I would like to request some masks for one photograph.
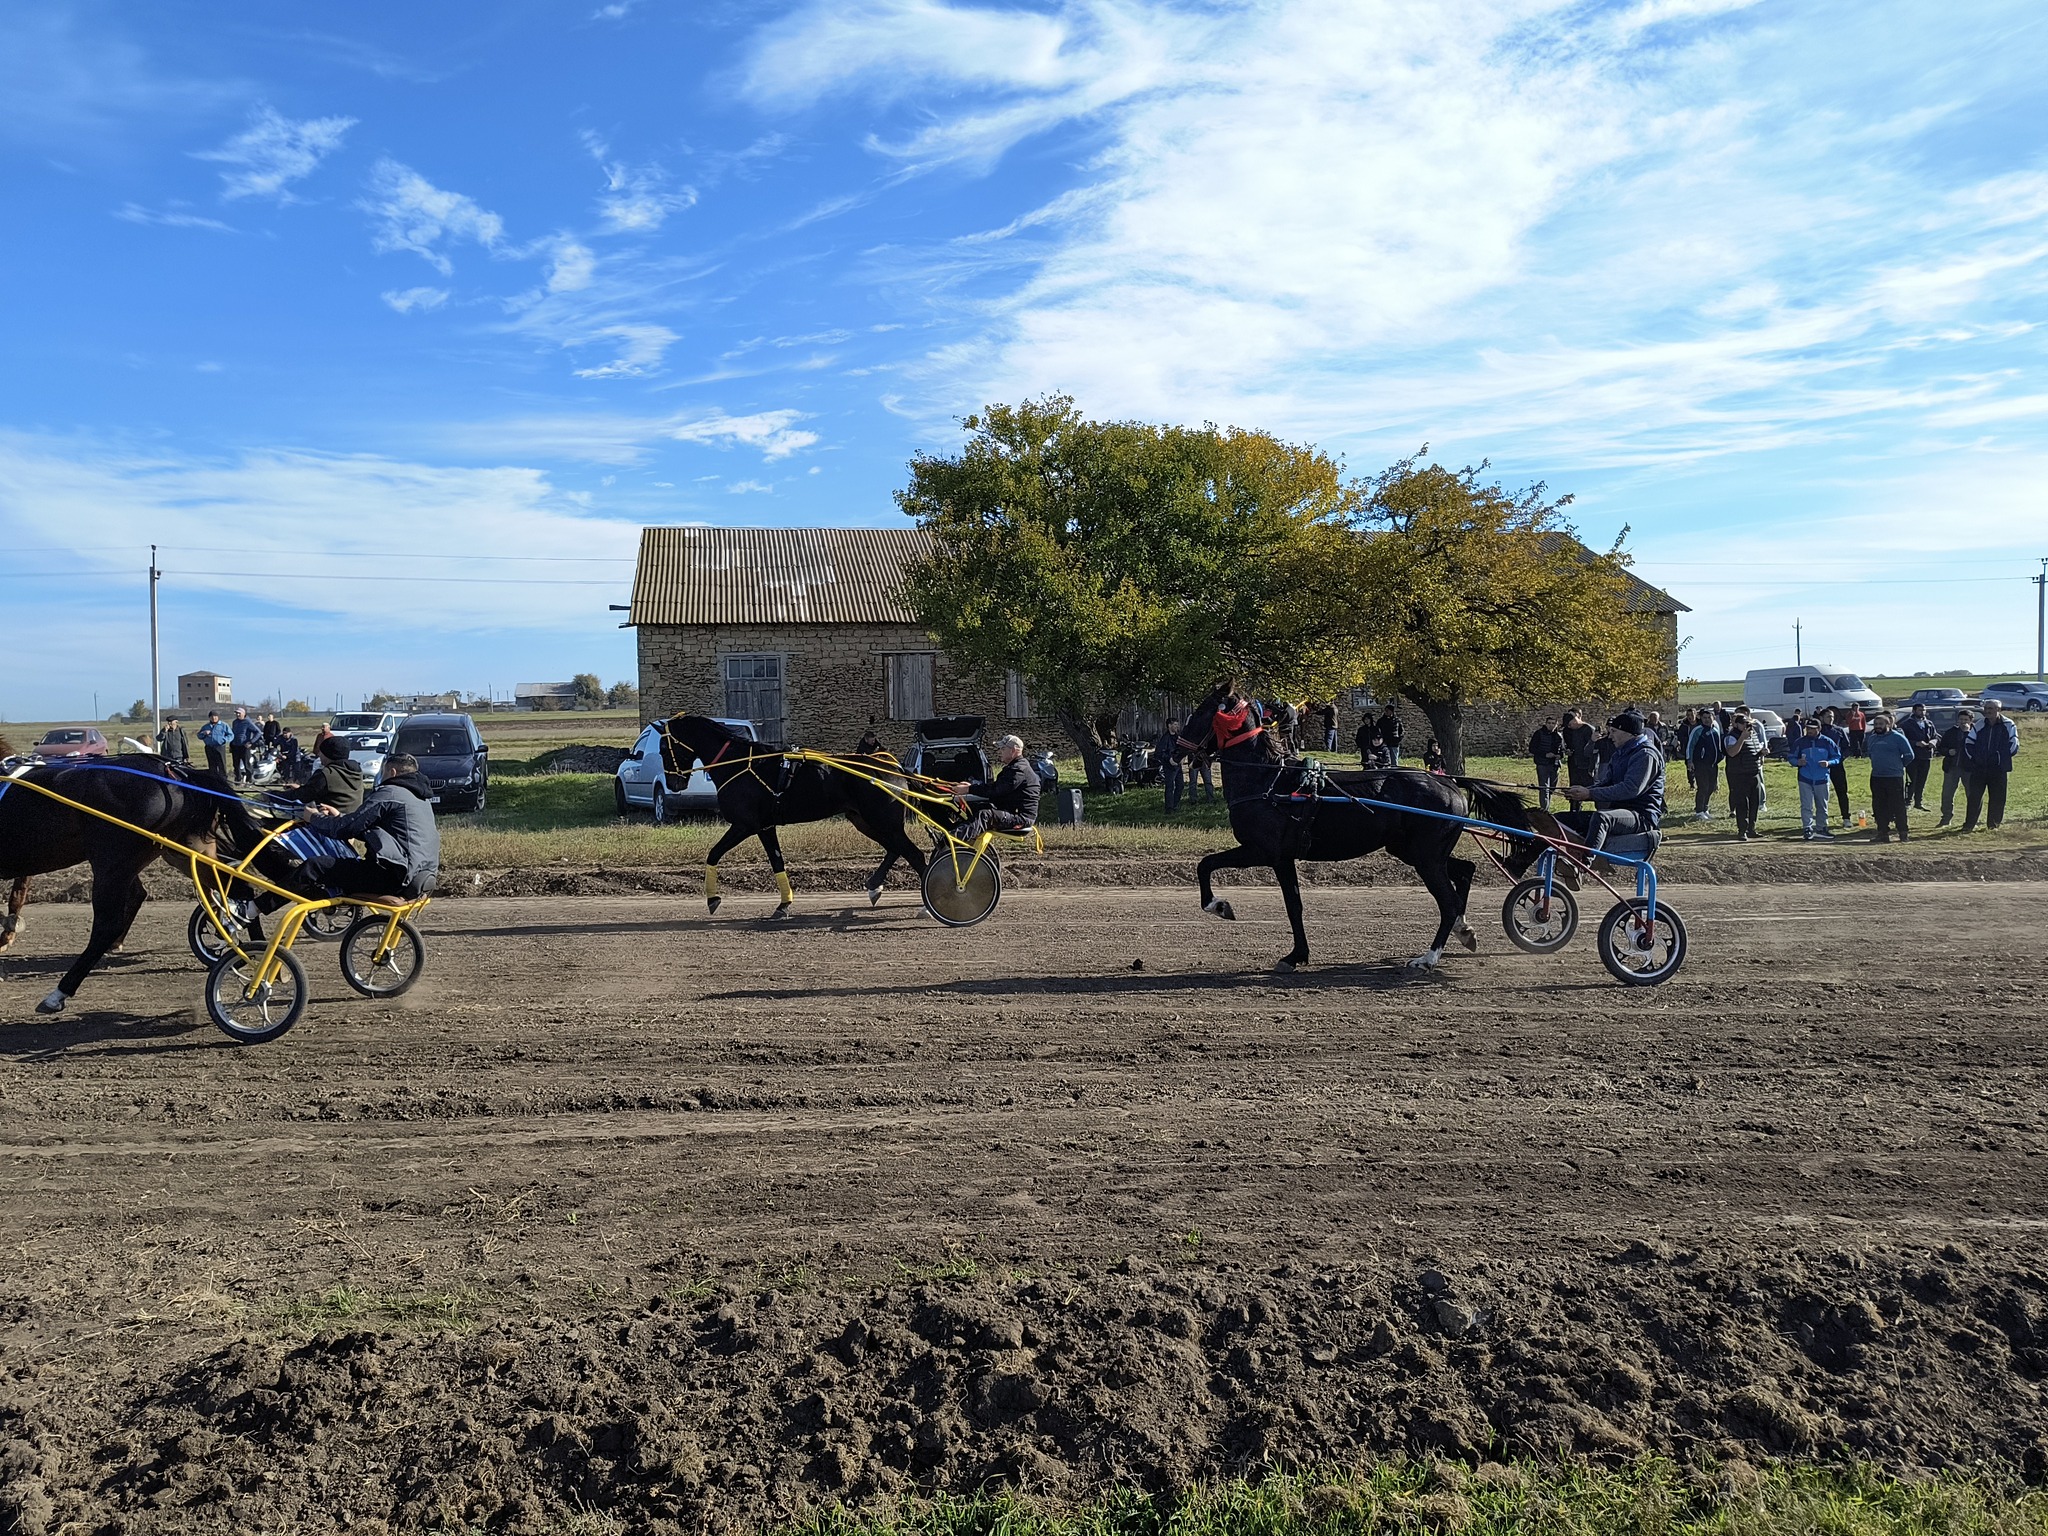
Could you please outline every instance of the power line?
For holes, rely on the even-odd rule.
[[[620,578],[567,578],[473,577],[379,574],[375,581],[439,584],[602,586],[615,589],[621,585]],[[199,578],[216,581],[229,576],[256,579],[321,580],[332,576],[332,572],[252,570],[229,572],[215,571],[165,570],[160,574]],[[0,580],[17,579],[90,578],[130,580],[135,572],[82,569],[34,572],[0,572]]]

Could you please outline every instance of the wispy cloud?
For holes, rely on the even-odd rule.
[[[605,188],[597,203],[608,230],[623,233],[650,233],[659,229],[670,215],[695,205],[698,195],[694,187],[672,185],[668,171],[655,164],[636,166],[610,159],[610,147],[599,134],[586,130],[582,136],[586,148],[598,163],[605,177]]]
[[[385,157],[372,170],[368,194],[359,206],[374,219],[373,244],[379,252],[413,251],[446,276],[454,269],[442,246],[468,240],[488,250],[497,250],[504,241],[503,220],[465,195],[441,189],[404,164]]]
[[[92,153],[96,141],[106,141],[154,122],[213,112],[245,95],[240,82],[183,77],[161,69],[123,30],[104,19],[115,13],[85,7],[16,5],[0,7],[0,136],[61,148],[68,154]]]
[[[717,409],[655,416],[577,412],[525,415],[453,428],[444,435],[448,446],[464,452],[482,454],[527,454],[615,465],[644,463],[653,449],[667,442],[726,448],[743,447],[758,451],[767,462],[783,459],[815,444],[819,435],[796,425],[805,418],[801,411],[786,409],[731,415]]]
[[[116,209],[113,216],[124,221],[138,224],[185,228],[197,228],[223,232],[232,232],[231,226],[217,219],[202,215],[174,206],[163,209],[151,209],[129,202]]]
[[[447,290],[424,286],[419,286],[403,290],[386,290],[381,296],[384,302],[395,311],[401,314],[438,309],[451,297]]]
[[[194,152],[194,158],[225,164],[232,168],[222,172],[224,198],[231,200],[251,196],[288,198],[287,185],[311,174],[325,157],[339,148],[356,119],[339,116],[293,121],[266,105],[260,105],[253,113],[248,126],[217,149]]]
[[[773,494],[773,485],[756,480],[748,479],[735,482],[727,487],[727,493],[736,495],[753,494]]]
[[[577,377],[588,379],[624,377],[644,377],[657,371],[667,350],[679,337],[664,326],[653,324],[622,324],[605,327],[595,335],[619,343],[618,355],[611,361],[602,365],[574,370]]]

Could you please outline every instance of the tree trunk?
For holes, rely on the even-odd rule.
[[[1077,716],[1061,713],[1055,717],[1063,731],[1078,751],[1087,786],[1100,790],[1102,783],[1099,767],[1099,757],[1105,745],[1099,737],[1094,723]]]
[[[1453,776],[1463,775],[1466,771],[1463,731],[1462,705],[1457,699],[1441,700],[1405,695],[1425,713],[1443,756],[1445,772]],[[1415,754],[1419,762],[1422,752],[1418,749]]]

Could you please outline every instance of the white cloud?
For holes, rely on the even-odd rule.
[[[727,487],[727,494],[752,494],[757,493],[772,494],[773,485],[750,479],[735,482]]]
[[[595,273],[597,261],[592,251],[571,237],[561,235],[552,243],[550,268],[547,280],[548,291],[552,293],[575,292],[589,287]]]
[[[408,167],[390,158],[380,160],[372,171],[368,196],[358,205],[374,218],[373,245],[380,252],[414,251],[445,275],[452,272],[452,264],[440,246],[465,239],[495,252],[504,241],[503,220],[464,195],[439,188]]]
[[[717,447],[740,446],[758,450],[768,462],[785,458],[817,443],[818,434],[795,425],[805,418],[801,411],[783,409],[732,416],[718,409],[703,413],[682,412],[652,417],[591,413],[522,416],[456,428],[445,435],[451,448],[477,454],[524,453],[617,465],[643,463],[654,447],[669,441]]]
[[[596,336],[614,339],[620,343],[619,354],[611,362],[598,366],[575,370],[577,377],[591,379],[618,377],[642,377],[658,372],[665,352],[678,338],[675,333],[660,325],[643,323],[608,326],[596,332]]]
[[[248,127],[215,150],[195,152],[194,158],[221,163],[233,168],[222,172],[223,196],[230,200],[248,196],[288,197],[287,184],[310,175],[327,155],[338,149],[355,119],[341,116],[292,121],[266,105],[260,105],[253,113]]]
[[[633,166],[609,159],[609,147],[601,136],[587,130],[582,134],[583,142],[604,173],[605,187],[597,205],[609,231],[617,233],[649,233],[659,229],[670,214],[688,209],[699,199],[694,186],[671,187],[668,173],[658,165]]]
[[[423,286],[398,291],[387,290],[381,296],[385,303],[400,314],[438,309],[451,297],[447,290]]]
[[[113,212],[115,217],[131,223],[169,227],[199,228],[232,233],[232,227],[220,220],[194,213],[174,206],[163,210],[154,210],[129,202]]]

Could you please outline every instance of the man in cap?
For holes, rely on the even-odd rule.
[[[1995,698],[1983,699],[1983,719],[1967,733],[1963,750],[1966,797],[1966,812],[1962,832],[1975,830],[1982,809],[1987,830],[1998,830],[2004,814],[2009,774],[2020,746],[2016,724],[2004,714],[2001,703]]]
[[[1616,834],[1653,833],[1660,829],[1664,803],[1665,762],[1642,716],[1630,710],[1612,718],[1607,733],[1614,750],[1592,784],[1573,784],[1564,789],[1564,796],[1575,804],[1588,801],[1593,808],[1560,813],[1558,821],[1579,836],[1590,849],[1599,850]]]
[[[981,801],[983,806],[953,830],[956,837],[969,842],[986,830],[1016,833],[1030,830],[1037,818],[1042,784],[1037,774],[1024,759],[1024,744],[1016,735],[1005,735],[996,742],[998,770],[992,779],[975,783],[961,782],[953,785],[954,792],[968,799]]]

